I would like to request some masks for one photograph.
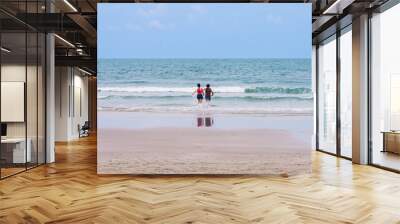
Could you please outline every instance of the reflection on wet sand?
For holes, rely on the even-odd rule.
[[[312,134],[312,116],[304,117],[286,116],[269,116],[221,114],[204,111],[197,113],[190,113],[178,114],[122,112],[108,112],[100,111],[98,115],[101,119],[101,129],[98,134],[98,174],[245,174],[286,175],[302,174],[311,171],[310,138]]]
[[[197,127],[212,127],[214,123],[214,118],[209,116],[205,117],[200,116],[202,117],[197,117]]]
[[[207,127],[211,127],[213,125],[214,121],[212,117],[206,117],[205,120],[205,126]]]

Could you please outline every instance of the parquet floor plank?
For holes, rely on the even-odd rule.
[[[146,223],[187,223],[341,223],[400,223],[400,175],[372,167],[355,165],[348,161],[317,152],[312,152],[312,173],[288,177],[278,176],[217,176],[171,175],[167,176],[157,175],[134,176],[124,175],[97,175],[96,141],[94,136],[69,143],[58,143],[56,147],[56,163],[39,167],[7,179],[0,181],[0,223]]]

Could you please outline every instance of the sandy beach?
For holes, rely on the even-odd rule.
[[[194,58],[102,58],[98,60],[99,77],[98,84],[98,173],[103,174],[238,174],[287,175],[308,172],[310,167],[311,143],[313,128],[313,109],[314,105],[311,75],[311,58],[198,58]],[[199,102],[197,98],[197,90],[201,91],[209,84],[213,93],[210,102]]]
[[[128,112],[99,112],[98,153],[98,174],[250,174],[273,175],[293,175],[310,171],[310,151],[311,127],[307,124],[312,118],[308,116],[251,116],[196,114],[152,114]]]

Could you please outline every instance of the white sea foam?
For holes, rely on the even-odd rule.
[[[98,94],[97,99],[105,99],[111,96],[109,95],[99,95]]]
[[[122,86],[120,87],[100,87],[97,89],[101,92],[105,91],[114,92],[128,92],[137,93],[156,92],[176,92],[187,93],[191,93],[195,91],[195,88],[187,87],[167,87],[145,86]],[[215,92],[228,93],[244,93],[246,88],[236,86],[232,86],[228,87],[221,86],[219,87],[213,87],[213,91]]]
[[[227,114],[268,114],[291,115],[312,115],[313,111],[312,108],[280,108],[276,107],[270,108],[262,108],[258,107],[250,108],[249,107],[245,108],[240,108],[230,107],[232,108],[224,107],[210,107],[203,105],[199,106],[195,105],[196,106],[180,107],[170,107],[150,106],[148,107],[144,106],[132,107],[128,108],[114,107],[99,107],[98,109],[101,111],[113,111],[136,112],[158,112],[163,113],[170,112],[185,113],[202,112],[213,113],[220,114],[218,113]]]
[[[288,94],[310,94],[312,89],[305,87],[253,87],[231,86],[216,86],[212,87],[213,91],[217,93],[265,93]],[[138,93],[190,93],[194,92],[196,88],[192,87],[169,87],[147,86],[106,86],[100,87],[98,89],[99,92],[115,92]]]

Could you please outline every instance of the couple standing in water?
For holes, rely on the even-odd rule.
[[[200,83],[197,84],[197,88],[193,93],[194,96],[195,94],[198,102],[198,104],[202,104],[204,97],[206,101],[208,104],[211,100],[211,97],[214,96],[214,93],[211,88],[209,83],[206,86],[206,88],[202,88]],[[214,123],[214,122],[213,118],[208,116],[206,117],[203,116],[205,115],[197,117],[197,127],[211,127]]]
[[[202,88],[200,83],[197,84],[197,88],[196,91],[192,94],[197,94],[198,105],[199,103],[200,105],[205,97],[206,102],[210,102],[211,101],[211,97],[215,94],[214,93],[211,88],[209,83],[206,86],[206,88]]]

